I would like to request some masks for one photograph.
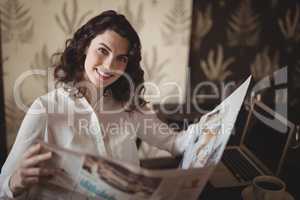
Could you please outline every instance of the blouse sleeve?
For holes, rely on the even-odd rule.
[[[27,112],[20,127],[14,144],[1,170],[0,179],[0,199],[12,199],[12,198],[16,199],[11,192],[9,186],[9,181],[10,177],[17,168],[21,160],[24,153],[38,138],[42,138],[46,130],[46,126],[47,120],[46,110],[39,99],[36,99],[31,106]],[[16,198],[18,199],[22,199],[26,198],[26,194],[24,193]]]
[[[189,125],[188,129],[181,131],[177,132],[172,129],[165,123],[161,121],[153,110],[150,109],[145,112],[136,111],[134,118],[134,123],[137,128],[137,136],[141,139],[147,143],[156,147],[167,151],[174,155],[179,155],[183,153],[189,143],[189,141],[193,139],[195,134],[195,125],[193,124]]]

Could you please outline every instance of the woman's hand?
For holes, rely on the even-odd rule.
[[[21,162],[19,167],[11,177],[9,184],[9,186],[11,190],[14,195],[17,195],[21,193],[25,190],[29,188],[33,185],[38,183],[43,177],[49,177],[54,175],[56,170],[52,169],[48,169],[42,166],[41,164],[48,160],[50,160],[52,156],[52,152],[45,152],[41,153],[42,148],[41,144],[36,144],[32,146],[25,152],[22,162],[21,160]]]

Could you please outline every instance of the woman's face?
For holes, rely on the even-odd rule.
[[[128,63],[128,59],[129,43],[127,39],[121,36],[117,33],[111,30],[107,30],[101,34],[97,35],[91,42],[86,51],[86,57],[84,65],[85,71],[85,75],[86,79],[93,83],[97,88],[102,88],[106,87],[116,81],[119,77],[123,75]]]

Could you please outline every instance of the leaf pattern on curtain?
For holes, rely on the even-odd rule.
[[[273,55],[271,54],[270,56],[270,49],[267,45],[262,51],[257,53],[254,61],[250,66],[252,76],[255,81],[258,81],[267,76],[270,75],[279,68],[279,51],[277,50],[274,51]]]
[[[52,54],[49,54],[48,49],[46,44],[44,44],[40,52],[35,53],[34,59],[30,67],[33,70],[37,69],[41,70],[45,70],[47,73],[48,74],[51,67],[52,66],[51,57]],[[37,81],[42,82],[43,86],[42,84],[45,94],[48,90],[48,80],[48,76],[35,76],[33,77],[37,79]]]
[[[280,30],[283,36],[287,42],[296,43],[300,42],[300,5],[298,4],[296,4],[295,9],[288,9],[284,18],[280,18],[278,21],[278,25],[279,23]],[[294,14],[293,12],[294,10]]]
[[[235,58],[231,57],[225,59],[224,56],[224,51],[222,45],[219,44],[217,47],[217,51],[215,52],[214,50],[210,49],[206,60],[202,59],[201,58],[200,65],[201,68],[208,80],[213,81],[223,81],[229,77],[232,73],[233,72],[229,69],[228,69],[231,64],[235,61]]]
[[[143,66],[145,73],[145,79],[148,81],[152,81],[156,83],[161,83],[167,75],[164,71],[164,67],[169,61],[169,59],[164,59],[163,61],[159,62],[157,50],[156,46],[153,46],[152,49],[152,57],[150,53],[146,52],[143,55],[143,61],[142,59]]]
[[[21,43],[30,43],[32,40],[34,32],[34,27],[31,15],[30,14],[30,9],[25,7],[25,5],[21,3],[17,0],[7,0],[6,2],[0,5],[1,20],[2,36],[2,40],[4,43],[8,43],[12,41],[13,40],[15,40]]]
[[[125,15],[128,20],[133,26],[137,31],[138,32],[140,32],[143,27],[145,23],[143,13],[144,15],[144,7],[142,1],[140,4],[139,2],[138,8],[136,12],[136,15],[135,13],[132,9],[130,0],[126,0],[124,6],[119,8],[119,12]]]
[[[199,10],[196,15],[195,19],[193,19],[197,22],[195,24],[194,30],[192,33],[192,38],[196,38],[192,44],[192,48],[195,50],[199,49],[201,45],[201,43],[203,39],[208,33],[211,29],[213,25],[212,14],[211,9],[212,11],[212,6],[210,5],[208,5],[204,11]]]
[[[242,0],[240,5],[237,11],[231,15],[231,18],[229,22],[228,21],[229,27],[227,30],[228,44],[231,46],[247,47],[251,47],[256,45],[258,43],[259,39],[260,28],[259,27],[258,15],[257,15],[252,12],[250,0]]]
[[[170,45],[179,44],[184,45],[188,44],[188,37],[185,37],[185,33],[190,29],[191,18],[190,14],[185,7],[184,1],[180,0],[175,0],[173,6],[170,11],[166,14],[165,19],[163,23],[163,27],[161,30],[161,34],[165,45]]]
[[[91,16],[92,12],[91,10],[87,11],[81,15],[79,13],[78,3],[77,0],[74,0],[70,1],[65,1],[62,8],[61,13],[60,15],[56,14],[55,16],[55,20],[60,29],[64,32],[67,37],[70,37],[82,24],[87,18]],[[69,11],[68,13],[69,4],[71,8],[69,9],[70,13]]]

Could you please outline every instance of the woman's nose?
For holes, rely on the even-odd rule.
[[[110,70],[113,69],[113,62],[114,60],[112,56],[108,57],[106,57],[103,63],[103,65],[105,68]]]

